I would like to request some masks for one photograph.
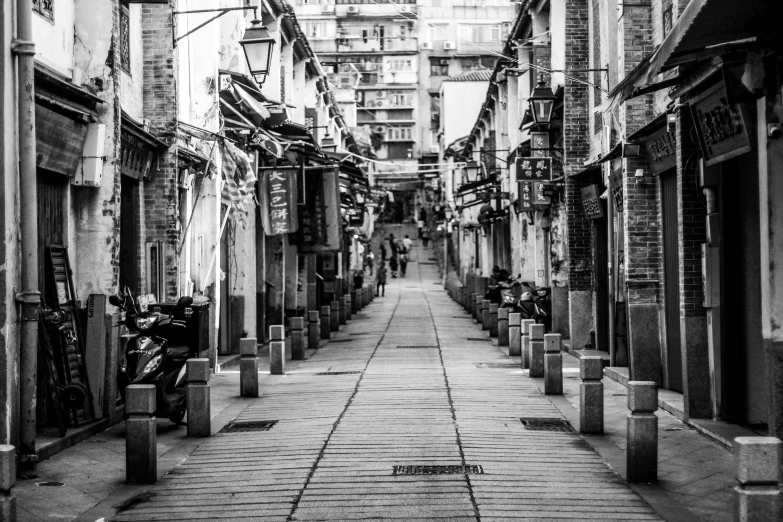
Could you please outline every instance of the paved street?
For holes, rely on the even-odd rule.
[[[564,418],[560,412],[510,360],[481,333],[438,284],[437,268],[428,251],[417,248],[405,279],[390,279],[385,298],[377,299],[318,352],[255,400],[238,416],[237,421],[274,420],[278,422],[267,431],[216,434],[150,489],[151,494],[116,516],[117,521],[230,519],[235,520],[491,520],[530,519],[661,520],[655,512],[577,434],[525,431],[519,417]],[[414,466],[452,466],[453,474],[415,474],[432,469]]]

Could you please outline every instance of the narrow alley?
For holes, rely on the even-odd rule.
[[[234,520],[491,520],[530,519],[661,520],[655,512],[575,433],[525,431],[519,417],[563,418],[561,413],[496,345],[488,340],[441,288],[437,267],[427,250],[416,248],[406,278],[390,279],[385,298],[377,299],[333,339],[244,410],[236,421],[277,421],[266,431],[216,434],[150,489],[151,495],[118,515],[116,521],[229,519]]]

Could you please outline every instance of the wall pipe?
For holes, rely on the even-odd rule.
[[[27,471],[34,470],[37,461],[36,450],[36,389],[37,371],[38,317],[41,295],[38,289],[38,252],[36,148],[34,84],[34,62],[35,48],[32,31],[32,0],[16,0],[17,30],[12,49],[17,58],[17,74],[19,161],[19,177],[21,248],[21,292],[17,294],[17,300],[21,305],[20,360],[20,431],[19,445],[21,468]]]

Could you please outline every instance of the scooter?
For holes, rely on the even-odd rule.
[[[550,332],[552,324],[551,309],[551,288],[547,287],[536,287],[534,283],[530,282],[523,282],[522,286],[524,290],[517,305],[517,309],[522,315],[522,319],[531,319],[535,320],[537,324],[543,324],[545,327],[545,332]]]
[[[127,386],[138,384],[151,384],[156,386],[156,417],[166,416],[176,424],[180,424],[186,413],[186,362],[190,354],[190,349],[183,334],[187,327],[184,320],[174,318],[180,314],[184,314],[186,308],[193,303],[192,297],[185,296],[181,297],[169,315],[150,311],[135,300],[127,289],[122,297],[115,295],[109,296],[109,302],[126,312],[125,324],[130,333],[117,376],[118,387],[124,401]]]

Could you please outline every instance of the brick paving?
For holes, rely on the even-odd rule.
[[[236,421],[278,420],[269,431],[216,434],[198,447],[185,461],[162,478],[140,502],[119,513],[113,520],[418,520],[662,520],[578,434],[526,431],[519,417],[564,418],[558,409],[521,370],[505,366],[511,360],[492,343],[467,340],[483,335],[438,284],[437,266],[424,265],[433,250],[417,247],[406,278],[389,280],[386,297],[376,299],[330,341],[241,412]],[[394,474],[394,466],[481,466],[473,472],[459,467],[454,474]]]

